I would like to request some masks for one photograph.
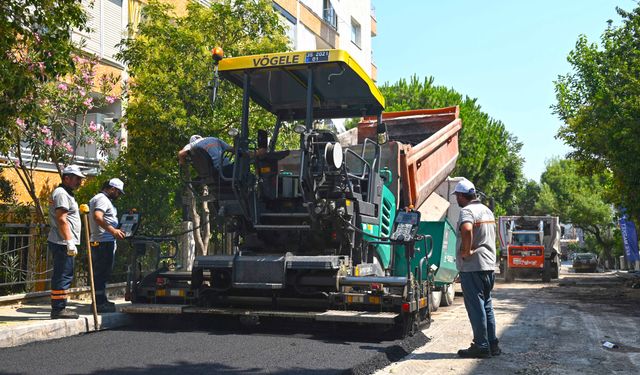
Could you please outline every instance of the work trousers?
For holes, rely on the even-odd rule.
[[[477,272],[460,272],[461,285],[463,290],[464,301],[473,332],[475,345],[481,348],[489,348],[490,343],[497,343],[495,317],[492,303],[491,292],[494,286],[495,277],[493,271],[479,271]]]
[[[106,242],[91,242],[91,248],[94,277],[95,293],[97,306],[107,302],[106,285],[109,280],[110,279],[113,267],[115,250],[115,241],[110,241]]]
[[[67,302],[67,291],[70,287],[73,279],[74,261],[74,257],[67,255],[67,249],[66,245],[61,245],[50,242],[48,242],[48,248],[52,255],[53,259],[53,273],[51,279],[51,305],[53,311],[59,311],[65,309]]]

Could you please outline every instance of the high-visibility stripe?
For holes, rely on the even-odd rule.
[[[67,298],[67,296],[65,295],[51,295],[51,299],[54,300],[66,300]]]
[[[54,295],[66,295],[67,293],[67,291],[65,290],[51,290],[51,294]]]
[[[473,223],[475,224],[473,225],[478,226],[485,224],[495,224],[495,221],[482,221],[478,222]]]

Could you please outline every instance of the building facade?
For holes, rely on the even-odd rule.
[[[348,51],[375,82],[377,76],[377,70],[372,57],[372,39],[377,33],[377,23],[374,10],[370,0],[274,0],[274,7],[280,14],[287,29],[287,33],[291,41],[293,50],[341,49]]]

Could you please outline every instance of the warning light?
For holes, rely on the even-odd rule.
[[[410,312],[410,304],[408,303],[403,303],[402,306],[402,311],[405,312]]]
[[[223,59],[224,55],[224,52],[222,48],[220,47],[216,47],[211,50],[211,51],[213,59],[217,62],[218,62]]]

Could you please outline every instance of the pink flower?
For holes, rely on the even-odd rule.
[[[50,138],[48,138],[44,140],[44,144],[48,146],[52,146],[53,144],[53,140]]]
[[[66,142],[64,145],[65,149],[66,147],[67,152],[71,153],[73,152],[73,148],[70,143]]]
[[[89,125],[89,129],[94,132],[98,130],[98,128],[97,124],[93,121],[91,121]]]
[[[14,160],[14,165],[16,168],[20,168],[21,166],[20,161],[18,160]]]
[[[103,132],[105,133],[102,133],[102,138],[105,142],[109,142],[110,140],[110,136],[107,132]]]
[[[115,102],[116,98],[112,96],[107,96],[106,99],[105,99],[107,103],[111,104]]]
[[[85,90],[81,88],[80,90],[79,88],[79,92],[80,96],[84,96],[86,95],[86,91]]]
[[[90,97],[88,98],[82,103],[90,109],[94,106],[92,104],[93,98]]]
[[[41,133],[46,134],[44,135],[49,135],[51,133],[51,129],[45,126],[40,128]]]
[[[113,141],[114,145],[117,146],[119,142],[117,138],[114,138]]]
[[[65,83],[61,83],[56,87],[60,90],[63,91],[67,91],[68,89],[67,85]]]
[[[25,122],[21,118],[17,118],[16,121],[16,123],[23,132],[26,128],[26,126]]]
[[[44,62],[38,62],[37,64],[41,74],[44,74],[45,66]]]

